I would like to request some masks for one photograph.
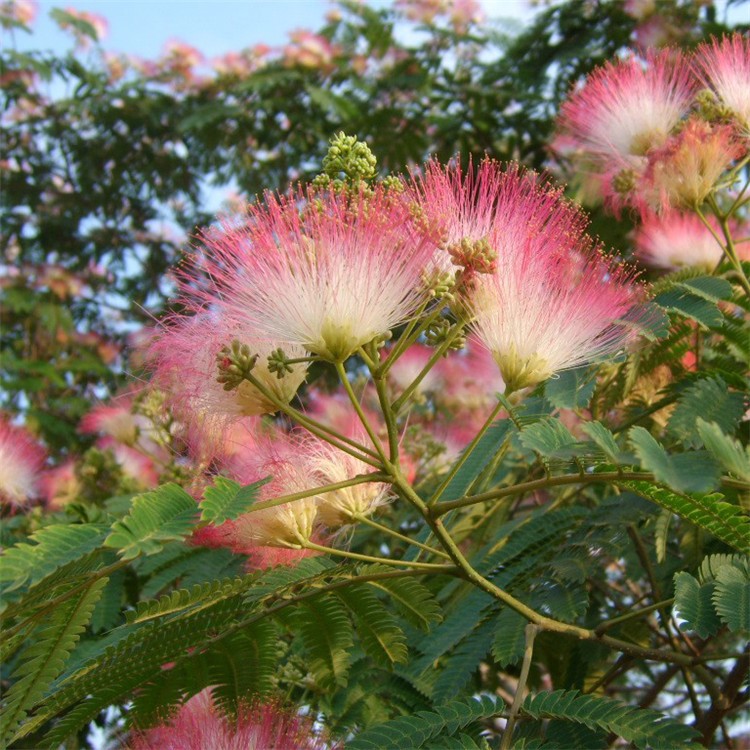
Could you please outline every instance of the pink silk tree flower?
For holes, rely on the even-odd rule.
[[[23,506],[37,497],[40,489],[40,482],[42,470],[47,458],[46,452],[34,439],[25,428],[13,425],[0,415],[0,504],[18,508]]]
[[[712,233],[695,214],[672,211],[661,215],[648,214],[635,232],[633,238],[637,256],[644,264],[652,267],[673,270],[683,267],[698,267],[710,273],[722,259],[723,255],[722,247]],[[750,240],[736,244],[740,258],[750,257]],[[709,218],[717,235],[721,238],[721,231],[717,221],[713,217]]]
[[[580,89],[573,91],[561,109],[559,124],[562,130],[576,140],[585,151],[605,162],[613,161],[627,167],[633,158],[643,156],[652,148],[661,146],[687,113],[692,103],[697,85],[689,65],[681,54],[673,49],[647,55],[645,64],[635,59],[607,63],[593,72]]]
[[[487,238],[488,244],[497,254],[494,273],[478,275],[475,289],[467,295],[466,305],[473,319],[471,324],[475,337],[494,357],[507,388],[512,391],[539,383],[561,370],[576,367],[620,351],[637,335],[637,325],[646,322],[647,313],[640,303],[644,291],[632,283],[632,272],[605,259],[596,243],[584,233],[585,219],[580,210],[563,201],[558,192],[541,183],[532,193],[527,189],[528,175],[517,174],[504,189],[511,194],[515,183],[518,199],[504,203]]]
[[[356,522],[356,517],[369,515],[387,502],[388,492],[388,485],[381,482],[368,482],[323,493],[318,496],[318,514],[322,522],[332,530]],[[320,440],[308,440],[306,453],[308,464],[319,485],[335,484],[362,475],[372,473],[372,467],[327,443]],[[365,438],[358,436],[359,442],[363,442]]]
[[[709,43],[705,43],[699,46],[695,57],[698,76],[715,95],[720,105],[728,110],[725,114],[735,119],[739,128],[746,136],[750,136],[750,38],[739,32],[720,40],[714,39]]]
[[[687,115],[692,105],[697,87],[697,82],[687,61],[680,53],[668,48],[660,52],[648,54],[644,63],[635,59],[610,62],[595,70],[580,88],[573,91],[561,107],[558,125],[561,132],[569,137],[580,152],[581,168],[603,177],[603,190],[608,203],[616,212],[629,202],[628,196],[647,167],[647,153],[663,145]]]
[[[277,342],[280,347],[298,346],[329,361],[342,362],[363,345],[375,339],[388,336],[392,328],[408,320],[430,293],[421,280],[433,249],[428,241],[415,227],[408,203],[393,192],[378,187],[374,192],[355,195],[310,190],[282,197],[266,195],[264,203],[249,206],[245,222],[205,235],[205,268],[214,286],[201,292],[208,305],[219,304],[224,315],[240,330],[254,330],[258,339]]]
[[[584,230],[585,218],[573,204],[561,200],[561,190],[548,186],[540,190],[540,180],[534,172],[525,172],[516,162],[503,166],[492,160],[486,159],[475,169],[471,163],[465,172],[459,165],[443,166],[434,161],[427,164],[423,177],[415,176],[412,193],[417,205],[415,212],[422,216],[428,236],[439,237],[436,256],[444,255],[436,264],[446,270],[452,264],[453,271],[461,267],[462,287],[469,288],[476,277],[490,273],[495,269],[498,256],[507,253],[528,235],[543,232],[553,235],[564,232]],[[523,211],[516,210],[519,205],[523,207]]]
[[[633,200],[642,210],[693,209],[699,207],[714,189],[725,171],[730,168],[735,160],[744,156],[747,150],[731,125],[715,125],[697,118],[691,118],[678,134],[671,137],[661,148],[653,150],[648,157],[648,163],[644,176],[634,194]]]
[[[332,747],[324,737],[314,731],[312,719],[298,714],[272,702],[240,706],[236,716],[231,718],[221,714],[214,701],[209,687],[189,699],[164,724],[142,732],[134,732],[130,745],[131,750],[325,750]]]
[[[156,335],[149,348],[149,359],[152,363],[154,384],[165,392],[171,406],[176,409],[178,416],[190,425],[200,424],[203,436],[210,442],[212,432],[217,438],[230,422],[246,417],[276,412],[278,408],[270,398],[249,381],[244,380],[235,388],[228,390],[218,381],[219,373],[218,357],[223,348],[237,339],[252,343],[254,352],[259,355],[252,373],[279,402],[289,403],[306,377],[307,366],[303,363],[294,364],[282,377],[270,372],[267,358],[277,347],[276,343],[254,338],[252,325],[238,326],[220,315],[212,312],[199,312],[194,315],[174,315]],[[301,346],[286,346],[287,355],[294,357],[305,355]],[[186,295],[183,299],[184,304],[196,303]]]

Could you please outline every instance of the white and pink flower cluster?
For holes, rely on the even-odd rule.
[[[634,57],[605,65],[593,72],[581,87],[573,91],[561,109],[559,124],[561,138],[558,142],[580,168],[597,176],[605,199],[616,212],[629,205],[643,211],[694,208],[708,196],[726,170],[748,153],[750,133],[750,39],[739,34],[700,46],[691,57],[671,49],[649,54],[643,60]]]
[[[227,717],[220,712],[212,696],[210,687],[186,701],[170,718],[160,725],[147,730],[134,732],[130,745],[131,750],[323,750],[336,747],[315,731],[312,720],[272,702],[241,706],[234,718]]]

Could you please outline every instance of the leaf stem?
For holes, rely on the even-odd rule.
[[[533,654],[534,641],[539,630],[539,626],[529,623],[525,629],[525,648],[522,666],[513,702],[502,738],[501,744],[499,750],[509,750],[511,747],[512,737],[516,722],[523,700],[523,696],[529,673]]]

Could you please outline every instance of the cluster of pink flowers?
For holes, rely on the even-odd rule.
[[[669,49],[649,54],[643,59],[631,58],[606,65],[596,70],[581,87],[573,91],[561,109],[559,124],[565,150],[569,152],[578,168],[596,177],[605,200],[615,212],[631,206],[641,211],[690,210],[700,205],[717,187],[730,169],[747,154],[750,143],[750,39],[740,34],[701,45],[690,57]]]
[[[183,704],[171,718],[161,725],[145,731],[135,732],[130,744],[131,750],[323,750],[333,747],[326,739],[314,731],[311,719],[270,702],[241,707],[234,718],[224,716],[216,706],[209,687]]]
[[[41,490],[40,479],[47,456],[46,452],[36,441],[25,428],[14,425],[0,414],[0,505],[12,508],[22,507],[38,497]]]

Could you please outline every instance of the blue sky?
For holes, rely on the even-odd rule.
[[[48,16],[50,9],[72,7],[78,10],[93,12],[105,17],[109,24],[109,32],[103,43],[104,49],[152,58],[158,56],[166,42],[171,39],[178,39],[196,47],[209,58],[262,42],[274,47],[286,43],[290,31],[299,28],[315,30],[323,24],[326,12],[335,6],[328,0],[59,0],[38,0],[38,13],[32,38],[16,34],[16,43],[19,48],[33,47],[61,51],[70,47],[70,36],[58,30]],[[525,0],[486,0],[483,4],[489,16],[529,17],[530,11]],[[369,0],[368,4],[378,7],[389,6],[388,0]]]

